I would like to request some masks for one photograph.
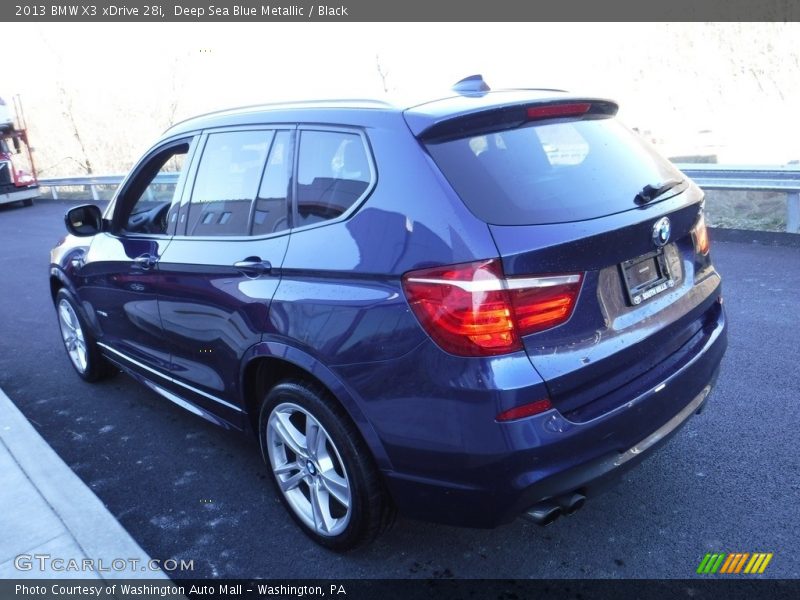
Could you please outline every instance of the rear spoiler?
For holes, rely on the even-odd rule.
[[[431,115],[422,115],[412,109],[405,113],[406,120],[416,137],[425,142],[438,142],[470,135],[479,135],[518,127],[527,122],[545,120],[579,119],[584,120],[591,119],[606,118],[616,115],[619,106],[614,102],[609,100],[594,98],[571,97],[545,100],[537,100],[487,107],[483,106],[477,107],[473,110],[464,110],[445,116],[431,119]]]

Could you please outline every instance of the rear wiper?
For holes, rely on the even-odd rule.
[[[644,204],[653,200],[670,190],[682,184],[685,181],[677,179],[671,179],[655,185],[648,184],[635,196],[634,201],[638,204]]]

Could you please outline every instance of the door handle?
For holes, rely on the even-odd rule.
[[[155,266],[157,262],[157,257],[148,254],[144,254],[133,259],[133,264],[144,270],[148,270]]]
[[[246,274],[252,274],[256,273],[260,275],[270,272],[272,267],[270,262],[262,260],[257,257],[249,257],[249,258],[234,263],[233,266]]]

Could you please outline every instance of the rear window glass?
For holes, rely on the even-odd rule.
[[[634,199],[646,184],[656,185],[671,179],[684,179],[682,175],[635,134],[613,119],[551,122],[427,144],[429,153],[471,211],[487,223],[502,225],[544,224],[585,220],[637,208]]]
[[[300,142],[298,166],[297,216],[298,226],[306,225],[337,218],[363,197],[371,181],[372,173],[364,144],[361,137],[357,134],[333,131],[309,131],[302,131]]]

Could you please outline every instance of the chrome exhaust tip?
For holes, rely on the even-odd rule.
[[[557,519],[561,515],[562,511],[561,507],[551,502],[547,501],[535,505],[525,513],[525,517],[540,526],[544,526],[548,525]]]
[[[585,505],[586,497],[582,494],[573,491],[573,493],[560,496],[554,499],[565,515],[572,515]]]

